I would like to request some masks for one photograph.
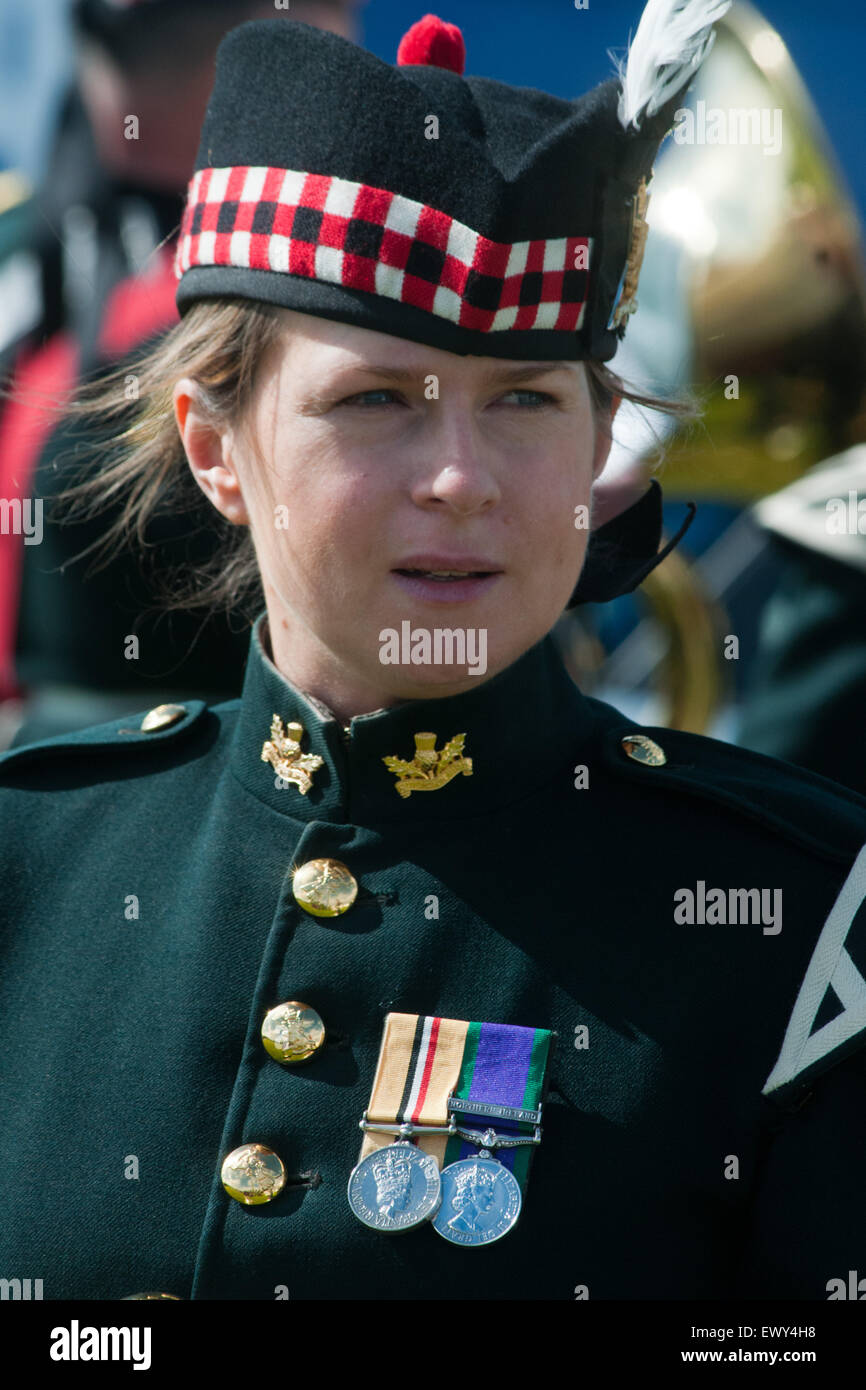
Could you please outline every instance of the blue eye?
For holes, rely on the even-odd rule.
[[[519,403],[522,408],[537,409],[554,402],[554,397],[547,393],[518,388],[509,392],[501,399],[505,400],[509,397],[516,397],[531,398],[528,400],[524,399]]]
[[[378,388],[355,394],[345,399],[342,403],[351,405],[372,406],[397,403],[397,393],[387,388]],[[384,400],[370,400],[371,397],[387,398]]]

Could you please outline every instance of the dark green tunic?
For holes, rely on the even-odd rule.
[[[411,702],[353,719],[349,731],[285,682],[263,651],[261,618],[252,637],[242,698],[209,708],[195,700],[175,726],[146,734],[128,719],[13,751],[0,760],[0,1060],[0,1277],[44,1279],[44,1298],[113,1299],[152,1289],[191,1299],[573,1298],[581,1285],[591,1299],[775,1296],[815,1299],[864,1260],[866,1124],[866,855],[866,801],[817,776],[713,740],[663,729],[645,731],[667,752],[666,766],[644,766],[626,755],[621,740],[636,727],[617,711],[578,692],[547,637],[506,671],[458,697]],[[426,1226],[398,1236],[372,1232],[353,1217],[345,1196],[388,1010],[556,1029],[546,1120],[518,1225],[486,1249],[454,1247]],[[415,732],[428,730],[442,743],[461,732],[474,774],[401,799],[383,756],[413,757]],[[265,1011],[290,998],[313,1005],[329,1029],[326,1045],[306,1066],[285,1069],[266,1055],[259,1033]],[[220,1185],[221,1159],[244,1142],[266,1143],[282,1157],[290,1181],[270,1204],[243,1208]],[[357,902],[340,918],[314,918],[293,899],[290,869],[318,856],[342,860],[360,884]],[[682,923],[677,903],[715,888],[781,890],[781,929],[761,921]],[[304,749],[325,759],[309,794],[278,786],[261,753],[274,713],[305,725]]]

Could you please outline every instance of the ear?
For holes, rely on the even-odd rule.
[[[220,514],[234,525],[249,524],[249,517],[240,486],[232,453],[234,438],[231,429],[219,430],[201,407],[198,387],[192,379],[183,378],[174,386],[173,399],[176,422],[191,471],[199,486]]]
[[[597,481],[605,466],[612,444],[612,424],[622,400],[620,396],[614,396],[611,403],[609,419],[605,428],[596,428],[595,445],[593,461],[593,482]]]

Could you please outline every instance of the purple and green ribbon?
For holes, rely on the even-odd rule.
[[[489,1023],[469,1022],[459,1078],[454,1090],[455,1097],[470,1102],[537,1111],[541,1102],[553,1034],[550,1030]],[[481,1134],[489,1128],[500,1134],[531,1135],[534,1125],[511,1119],[493,1118],[456,1113],[456,1119],[461,1128],[474,1130]],[[493,1149],[496,1158],[513,1173],[523,1193],[527,1181],[534,1144]],[[443,1166],[477,1155],[481,1146],[456,1136],[448,1139]]]

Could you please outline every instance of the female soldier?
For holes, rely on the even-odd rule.
[[[597,387],[634,301],[651,162],[724,4],[651,0],[623,74],[575,103],[462,75],[460,33],[429,16],[405,36],[395,68],[327,33],[268,21],[236,29],[223,44],[178,249],[180,325],[140,373],[144,410],[104,488],[126,489],[136,519],[164,492],[177,450],[164,447],[169,398],[191,474],[238,536],[251,537],[265,604],[252,632],[242,698],[208,709],[199,700],[14,750],[1,761],[4,902],[0,1263],[4,1277],[43,1277],[45,1298],[677,1298],[764,1295],[824,1298],[861,1256],[866,1225],[857,1152],[866,1137],[863,899],[866,802],[817,776],[687,733],[641,728],[573,687],[548,633],[566,605],[627,590],[658,557],[658,488],[605,532],[586,565],[584,515],[607,453],[611,402]],[[223,584],[244,578],[244,550],[227,551]]]

